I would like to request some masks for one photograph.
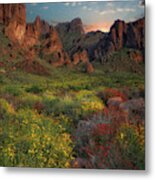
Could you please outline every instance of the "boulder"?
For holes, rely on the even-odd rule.
[[[120,104],[123,103],[123,99],[120,97],[111,97],[113,98],[109,98],[107,102],[108,107],[113,108],[119,108]]]
[[[120,109],[121,110],[128,113],[135,111],[139,111],[144,109],[145,105],[144,99],[142,98],[138,98],[136,99],[132,99],[121,103],[119,107]]]
[[[94,68],[92,64],[89,62],[87,63],[86,64],[86,72],[89,73],[93,73],[94,72]]]
[[[144,62],[143,54],[139,51],[135,51],[137,50],[133,51],[130,51],[129,54],[130,57],[134,62],[139,63]]]

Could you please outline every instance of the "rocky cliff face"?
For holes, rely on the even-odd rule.
[[[23,41],[25,33],[26,21],[26,9],[25,5],[21,4],[1,4],[0,7],[0,23],[4,24],[5,26],[4,32],[5,30],[5,35],[9,37],[13,42],[17,42],[21,43]]]
[[[82,37],[85,36],[82,20],[80,18],[76,18],[71,21],[72,22],[61,23],[56,26],[56,28],[58,32],[64,47],[66,51],[70,54],[71,49],[74,47],[76,41]]]
[[[65,49],[72,59],[74,64],[77,62],[77,65],[80,60],[81,52],[87,52],[87,56],[88,60],[93,60],[93,53],[96,46],[100,40],[104,37],[105,33],[104,33],[100,31],[86,33],[84,32],[82,20],[79,18],[75,18],[77,19],[74,19],[70,22],[65,23],[61,23],[56,26],[56,28],[62,41],[63,45]],[[86,59],[85,57],[84,59]]]
[[[41,50],[42,54],[46,56],[47,55],[51,55],[53,56],[49,59],[49,63],[55,66],[60,66],[66,63],[70,63],[70,59],[66,52],[64,51],[63,46],[60,39],[58,34],[55,28],[51,26],[49,32],[46,36],[46,37],[42,42],[42,44],[43,48]]]
[[[26,26],[26,31],[25,33],[24,44],[22,45],[26,46],[31,47],[39,43],[41,35],[42,36],[44,36],[50,32],[50,28],[49,24],[45,21],[40,19],[40,18],[38,15],[33,23],[28,23]]]
[[[133,22],[129,23],[125,23],[124,21],[119,20],[115,21],[115,22],[110,29],[110,32],[102,39],[101,39],[96,48],[94,51],[94,55],[96,59],[100,59],[102,63],[104,60],[105,62],[105,57],[113,52],[125,47],[130,48],[141,50],[144,55],[145,42],[144,44],[144,33],[145,27],[144,29],[145,19],[143,18]]]
[[[56,29],[48,24],[47,22],[43,20],[38,16],[36,18],[34,22],[32,23],[27,23],[26,25],[26,8],[24,4],[10,4],[6,5],[2,4],[1,6],[0,4],[0,23],[4,25],[4,31],[6,36],[15,44],[25,52],[24,56],[27,61],[32,62],[34,58],[37,54],[42,53],[43,55],[44,56],[49,55],[53,57],[53,59],[49,57],[48,62],[53,65],[58,66],[65,64],[70,64],[70,59],[67,53],[64,51],[63,46],[60,39]],[[79,23],[76,27],[76,25],[75,21],[71,27],[73,31],[81,25]],[[36,52],[35,50],[35,46],[38,47]],[[32,57],[32,53],[33,51],[33,55]],[[54,62],[53,61],[54,58]]]
[[[76,18],[71,21],[72,22],[59,23],[56,27],[59,33],[61,33],[65,35],[65,33],[71,33],[75,32],[81,34],[81,35],[84,34],[84,30],[82,20],[80,18]]]

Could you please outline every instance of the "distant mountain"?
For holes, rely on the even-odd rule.
[[[145,32],[145,19],[143,18],[134,22],[126,23],[123,21],[119,20],[115,21],[113,25],[111,26],[110,31],[104,38],[99,41],[95,50],[94,51],[94,57],[97,59],[101,59],[99,60],[104,61],[105,57],[113,52],[118,50],[122,48],[130,48],[140,50],[144,56],[145,46],[145,38],[144,40]]]

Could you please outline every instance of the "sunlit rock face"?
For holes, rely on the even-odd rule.
[[[21,43],[23,41],[25,33],[26,27],[26,6],[23,4],[3,4],[1,5],[0,6],[0,23],[1,23],[5,25],[5,29],[4,29],[6,37],[7,35],[8,37],[8,38],[14,42],[15,42]]]
[[[49,33],[50,29],[50,26],[46,21],[42,20],[41,19],[38,15],[33,23],[27,23],[26,28],[24,42],[24,44],[22,45],[26,46],[31,47],[39,43],[40,41],[40,37],[43,36],[44,36]]]
[[[73,56],[73,64],[75,65],[79,63],[80,61],[84,63],[90,62],[89,61],[89,59],[88,54],[86,50],[84,50],[82,51],[76,52]]]

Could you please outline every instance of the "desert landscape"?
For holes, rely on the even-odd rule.
[[[141,17],[129,22],[116,18],[106,33],[99,29],[88,31],[80,17],[76,17],[70,21],[62,22],[53,25],[38,15],[33,22],[28,22],[26,17],[28,9],[26,4],[0,4],[0,117],[0,166],[19,167],[39,167],[62,168],[116,169],[137,169],[141,170],[145,169],[145,86],[144,82],[145,78],[145,16]]]

